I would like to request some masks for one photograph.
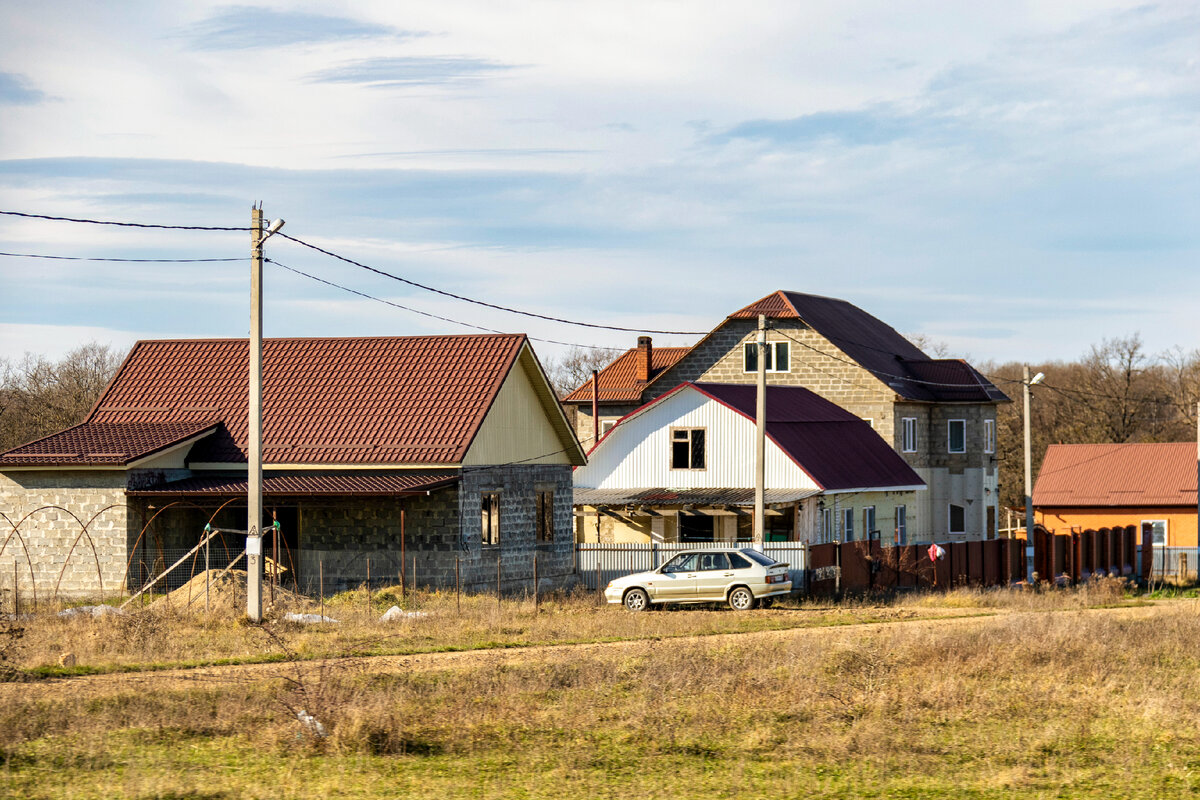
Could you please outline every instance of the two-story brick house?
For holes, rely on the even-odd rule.
[[[685,382],[754,383],[757,369],[755,335],[759,314],[768,317],[767,379],[770,384],[803,386],[871,423],[878,433],[898,451],[928,486],[909,515],[909,541],[977,539],[996,535],[998,493],[995,439],[997,405],[1010,400],[967,362],[955,359],[932,359],[888,325],[845,300],[779,290],[731,314],[691,349],[673,348],[660,360],[647,338],[599,374],[600,427]],[[592,437],[591,387],[587,383],[563,400],[575,410],[576,431],[582,440]]]

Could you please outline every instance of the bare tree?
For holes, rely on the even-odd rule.
[[[913,332],[903,335],[907,340],[919,349],[933,358],[952,358],[950,345],[946,342],[924,333]]]
[[[123,357],[108,346],[93,342],[74,349],[61,360],[54,362],[43,356],[28,354],[18,362],[0,361],[0,452],[71,426],[83,420],[114,374]]]
[[[593,370],[601,370],[619,356],[623,352],[615,348],[587,348],[573,346],[559,356],[550,358],[546,363],[547,372],[553,387],[560,398],[564,397],[590,379]]]

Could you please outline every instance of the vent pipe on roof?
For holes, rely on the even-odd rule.
[[[638,339],[636,367],[636,379],[641,382],[649,382],[652,370],[652,338],[648,336],[640,336]]]

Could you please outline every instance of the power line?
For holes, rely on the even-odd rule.
[[[224,262],[236,262],[250,260],[246,257],[234,258],[127,258],[90,257],[80,257],[22,253],[0,252],[0,256],[72,261],[99,262],[145,263],[201,263]]]
[[[323,284],[363,298],[372,300],[402,310],[430,318],[459,325],[488,333],[505,334],[510,333],[489,328],[420,310],[369,294],[314,275],[284,264],[274,259],[264,258],[265,262],[273,264],[293,273]],[[587,349],[604,350],[613,349],[602,346],[573,343],[527,336],[530,340],[552,344],[577,347]]]
[[[236,232],[249,231],[249,227],[178,225],[141,223],[66,217],[0,210],[0,215],[55,221],[100,225],[137,228],[179,230],[206,231],[232,231]]]
[[[644,329],[591,323],[546,315],[487,302],[433,287],[368,265],[281,232],[279,236],[302,246],[349,264],[420,289],[461,301],[518,315],[575,326],[624,332],[670,335],[703,336],[708,332]]]

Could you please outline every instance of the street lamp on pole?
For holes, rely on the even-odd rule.
[[[1030,405],[1031,396],[1030,388],[1043,380],[1045,376],[1040,372],[1031,378],[1029,366],[1025,365],[1023,374],[1024,424],[1024,489],[1027,573],[1027,578],[1032,584],[1032,573],[1034,561],[1033,544],[1034,515],[1032,497],[1031,436]]]

